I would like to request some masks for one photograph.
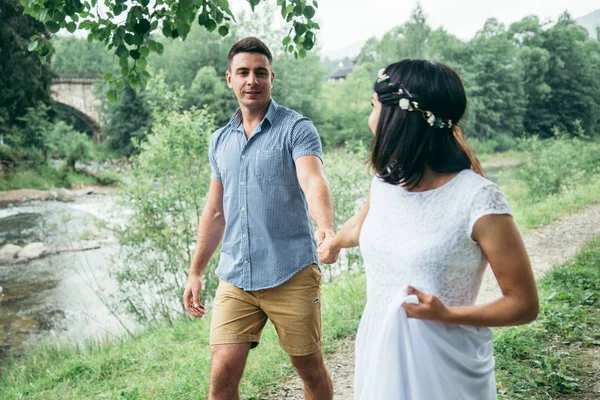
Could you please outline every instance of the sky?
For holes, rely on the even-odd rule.
[[[479,0],[419,0],[426,15],[429,25],[435,29],[441,26],[447,31],[466,41],[484,26],[485,20],[493,16],[506,25],[519,20],[526,16],[533,14],[544,20],[556,20],[561,13],[568,9],[574,19],[580,17],[600,8],[600,0],[503,0],[499,1]],[[316,18],[322,26],[317,39],[323,55],[333,51],[362,42],[373,36],[380,37],[392,28],[407,21],[411,12],[417,4],[416,0],[401,1],[397,0],[319,0]]]

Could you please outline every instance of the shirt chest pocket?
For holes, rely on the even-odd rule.
[[[262,180],[269,181],[273,181],[278,178],[282,177],[284,168],[284,153],[282,149],[269,149],[263,150],[261,149],[256,151],[255,172],[256,177]]]

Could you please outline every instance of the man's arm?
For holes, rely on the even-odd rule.
[[[211,180],[206,204],[200,219],[198,230],[196,249],[193,258],[189,271],[188,282],[183,297],[184,305],[187,312],[194,317],[201,317],[204,313],[204,308],[200,303],[199,299],[202,288],[202,275],[208,263],[218,246],[223,236],[225,225],[225,220],[223,212],[223,186],[221,181],[217,180]]]
[[[328,183],[325,177],[321,160],[316,156],[309,155],[300,157],[295,161],[298,180],[307,200],[310,215],[317,226],[317,231],[315,234],[315,239],[320,246],[326,237],[335,237],[335,221],[333,200]],[[334,262],[337,257],[337,253],[334,259],[329,262]]]

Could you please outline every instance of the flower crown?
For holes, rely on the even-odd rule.
[[[406,88],[399,84],[399,89],[394,94],[402,96],[399,100],[398,104],[401,109],[407,111],[417,111],[421,112],[424,118],[431,127],[438,128],[451,128],[453,124],[452,120],[439,118],[437,117],[430,111],[420,109],[418,103]],[[385,68],[382,68],[378,73],[377,83],[382,83],[387,81],[391,78],[385,73]],[[389,85],[393,85],[391,82]]]

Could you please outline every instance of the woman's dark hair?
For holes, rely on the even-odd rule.
[[[259,39],[255,37],[247,37],[234,44],[230,50],[228,57],[228,69],[230,70],[232,60],[235,55],[241,53],[257,53],[262,54],[266,56],[270,64],[272,64],[272,55],[267,45]]]
[[[479,162],[466,142],[461,129],[457,124],[465,112],[467,101],[462,81],[456,72],[446,65],[428,60],[406,59],[385,67],[385,74],[390,78],[374,84],[374,90],[377,94],[382,107],[375,137],[372,143],[371,163],[376,173],[385,181],[392,184],[400,184],[413,189],[423,178],[426,166],[438,173],[452,173],[471,168],[476,172],[483,175]],[[404,110],[399,107],[399,101],[402,96],[397,92],[401,87],[408,91],[414,100],[418,102],[419,109],[432,112],[437,119],[452,120],[452,127],[435,128],[428,123],[422,112]]]

